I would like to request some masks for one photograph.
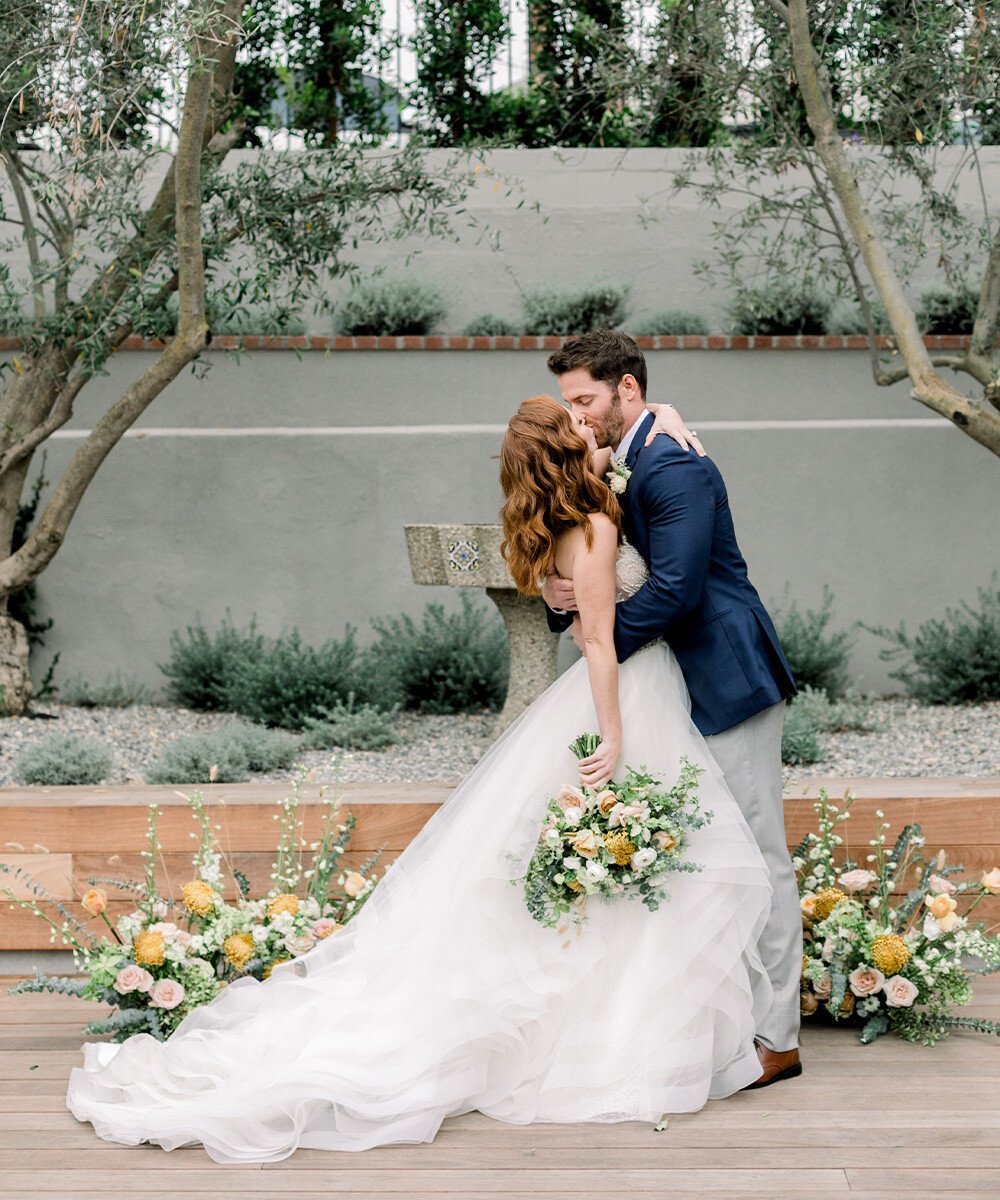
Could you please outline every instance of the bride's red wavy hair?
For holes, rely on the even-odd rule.
[[[588,548],[594,540],[590,514],[603,513],[613,521],[621,536],[621,514],[617,501],[605,482],[594,471],[588,446],[573,424],[569,411],[550,396],[540,395],[525,400],[509,423],[501,449],[500,481],[506,499],[501,511],[504,535],[501,550],[520,593],[540,595],[539,581],[553,563],[557,535],[573,527],[582,527]]]

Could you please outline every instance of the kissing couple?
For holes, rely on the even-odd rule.
[[[348,1151],[432,1140],[444,1119],[475,1109],[506,1123],[650,1121],[801,1074],[798,1046],[801,925],[796,883],[783,832],[780,745],[784,705],[796,688],[770,619],[747,575],[721,474],[674,408],[646,409],[646,362],[632,337],[603,329],[571,340],[549,358],[565,404],[544,395],[525,400],[509,423],[501,451],[505,558],[521,592],[545,596],[554,632],[573,626],[584,653],[498,739],[393,865],[349,925],[261,980],[243,977],[187,1015],[166,1043],[140,1033],[119,1044],[85,1044],[83,1066],[72,1071],[66,1103],[102,1137],[122,1144],[201,1145],[220,1163],[276,1161],[303,1147]],[[577,765],[582,784],[599,788],[629,764],[672,786],[685,758],[701,769],[697,802],[712,819],[690,833],[688,848],[700,870],[672,874],[668,898],[655,912],[626,898],[587,902],[587,921],[568,930],[547,929],[530,916],[521,889],[550,799],[567,781],[570,742],[596,726],[601,744]]]

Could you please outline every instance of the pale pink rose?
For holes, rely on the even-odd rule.
[[[312,931],[315,937],[321,940],[329,936],[342,926],[332,917],[321,917],[313,923]]]
[[[622,825],[623,814],[627,806],[620,802],[615,804],[608,814],[608,824],[609,828],[616,828]]]
[[[129,964],[118,971],[113,987],[116,992],[123,995],[136,991],[147,992],[152,988],[154,982],[153,977],[148,971],[134,964]]]
[[[192,939],[192,934],[187,931],[178,929],[172,936],[171,939],[175,944],[186,948],[190,943]]]
[[[993,895],[1000,894],[1000,867],[995,867],[982,875],[982,881],[983,887]]]
[[[178,927],[174,922],[157,922],[149,926],[149,930],[161,933],[165,938],[172,939],[179,932]]]
[[[564,785],[556,795],[556,802],[564,812],[570,808],[586,809],[586,799],[581,789],[572,785]]]
[[[886,1004],[890,1007],[908,1007],[912,1006],[918,994],[918,990],[915,984],[901,976],[897,975],[887,980],[884,986]]]
[[[582,830],[574,836],[570,844],[575,852],[586,858],[593,858],[599,853],[602,843],[592,830]]]
[[[157,981],[151,989],[149,1002],[150,1006],[167,1010],[175,1009],[184,999],[185,991],[181,983],[173,979],[165,978]]]
[[[838,878],[838,882],[844,890],[852,894],[863,890],[878,879],[877,875],[866,869],[856,869],[844,873]]]
[[[622,819],[636,819],[644,822],[648,820],[649,812],[649,804],[641,803],[639,804],[627,805],[623,806]]]
[[[648,805],[644,804],[628,805],[618,802],[610,811],[608,815],[608,828],[616,828],[624,825],[627,820],[633,819],[648,820],[649,810]]]
[[[950,895],[955,894],[957,890],[956,885],[946,878],[937,874],[931,874],[929,878],[929,885],[931,890],[935,893],[942,893]]]
[[[874,967],[861,966],[851,973],[848,980],[851,992],[858,997],[863,997],[875,994],[882,989],[885,981],[884,975]]]
[[[294,957],[300,956],[312,949],[316,942],[316,938],[309,930],[301,934],[290,934],[284,938],[282,943],[287,951]]]
[[[364,891],[366,885],[365,877],[357,872],[349,872],[346,877],[344,884],[344,890],[349,897],[356,898]]]
[[[821,952],[821,956],[823,960],[828,962],[832,958],[835,947],[835,943],[833,937],[827,937],[824,942]]]
[[[815,995],[822,1000],[828,999],[832,993],[832,977],[830,972],[825,972],[823,976],[812,984],[812,988]]]

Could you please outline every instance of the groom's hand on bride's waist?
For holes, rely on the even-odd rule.
[[[559,576],[552,570],[547,574],[542,587],[542,595],[545,602],[551,610],[558,613],[577,612],[577,605],[572,580],[564,579]]]

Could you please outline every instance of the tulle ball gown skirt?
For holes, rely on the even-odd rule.
[[[345,1151],[432,1140],[445,1117],[475,1110],[510,1123],[656,1121],[665,1113],[691,1111],[742,1088],[760,1075],[753,1039],[757,1009],[767,1005],[767,986],[755,948],[771,902],[767,870],[743,818],[691,720],[684,680],[669,649],[659,642],[634,655],[620,670],[620,691],[625,737],[622,765],[643,766],[670,785],[684,755],[706,768],[698,794],[713,821],[691,834],[687,856],[704,867],[698,873],[668,875],[669,899],[653,914],[637,900],[589,901],[587,923],[557,932],[530,918],[519,885],[534,849],[550,795],[577,776],[568,743],[597,724],[583,660],[566,672],[499,739],[391,868],[355,921],[301,958],[277,968],[268,981],[239,980],[185,1019],[165,1044],[141,1033],[120,1044],[85,1044],[85,1065],[71,1073],[67,1105],[102,1138],[126,1144],[154,1142],[168,1149],[200,1142],[214,1160],[230,1163],[280,1160],[302,1147]]]

